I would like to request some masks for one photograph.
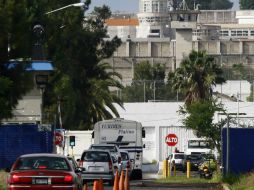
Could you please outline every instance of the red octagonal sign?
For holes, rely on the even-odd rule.
[[[63,136],[61,132],[55,132],[54,137],[54,141],[56,146],[57,145],[61,146],[63,141]]]
[[[166,142],[168,146],[175,146],[178,142],[178,137],[174,134],[168,134],[165,139],[165,143]]]

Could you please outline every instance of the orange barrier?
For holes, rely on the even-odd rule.
[[[88,190],[88,186],[86,182],[83,187],[83,190]]]
[[[93,190],[100,190],[100,185],[98,180],[95,180],[93,186]]]
[[[124,190],[130,190],[129,179],[128,172],[128,168],[126,171],[124,183]]]
[[[121,172],[119,184],[119,190],[124,190],[124,171],[122,170]]]
[[[115,176],[114,183],[113,190],[119,190],[119,178],[118,171],[116,171]]]
[[[99,181],[99,188],[100,186],[99,190],[104,190],[103,181],[101,178]]]

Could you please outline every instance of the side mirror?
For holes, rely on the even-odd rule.
[[[145,138],[145,130],[146,129],[142,128],[142,138]]]
[[[134,159],[130,159],[130,160],[133,164],[134,160]]]
[[[85,168],[79,167],[78,166],[75,170],[75,173],[80,173],[85,170]]]
[[[80,159],[75,160],[78,162],[80,162]]]
[[[144,149],[146,147],[144,143],[143,146]]]

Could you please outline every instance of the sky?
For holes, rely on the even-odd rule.
[[[130,13],[136,13],[138,12],[139,0],[91,0],[92,2],[90,7],[92,10],[94,6],[100,6],[104,4],[109,6],[112,12],[114,12],[118,11]],[[238,10],[239,8],[239,0],[232,0],[230,1],[234,2],[233,10]]]

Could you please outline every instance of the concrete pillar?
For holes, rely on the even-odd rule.
[[[242,55],[243,53],[243,42],[241,41],[239,41],[239,54]]]
[[[126,57],[130,57],[130,41],[126,41]]]
[[[148,47],[147,52],[148,50],[147,55],[149,57],[153,56],[152,55],[152,44],[149,40],[148,42]]]

